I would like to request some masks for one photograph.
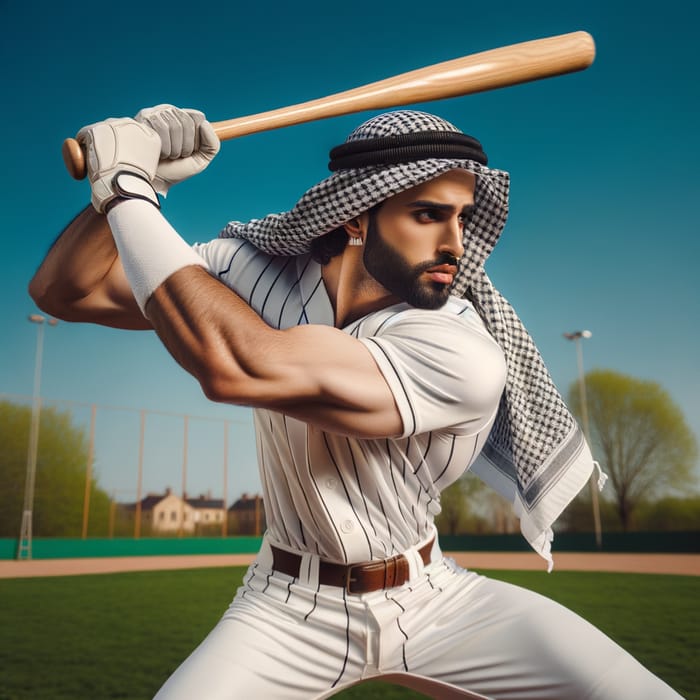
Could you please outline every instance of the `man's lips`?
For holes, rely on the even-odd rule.
[[[454,278],[457,273],[457,266],[447,264],[435,266],[426,270],[426,273],[433,282],[444,284],[452,284]]]

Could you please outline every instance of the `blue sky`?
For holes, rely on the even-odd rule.
[[[584,347],[586,368],[607,368],[659,382],[679,404],[696,436],[700,436],[698,271],[700,240],[696,210],[699,189],[697,4],[604,1],[466,3],[446,0],[434,7],[413,0],[344,4],[326,2],[268,3],[122,3],[118,7],[78,1],[69,4],[0,0],[3,159],[0,231],[2,236],[0,394],[31,395],[37,330],[25,317],[36,310],[26,291],[27,283],[55,236],[89,198],[88,184],[72,180],[62,167],[60,144],[85,124],[112,116],[131,116],[141,108],[165,102],[202,109],[213,122],[297,103],[453,58],[517,42],[579,30],[590,31],[597,44],[596,62],[584,72],[482,94],[417,106],[443,116],[482,141],[492,165],[512,174],[511,218],[487,268],[493,281],[519,312],[563,393],[576,378],[576,351],[561,333],[586,328],[594,334]],[[90,325],[62,323],[45,334],[42,396],[72,410],[78,423],[88,420],[90,404],[114,407],[97,409],[96,466],[100,485],[127,501],[134,490],[140,409],[155,411],[147,419],[144,489],[182,488],[183,414],[190,415],[186,484],[189,491],[221,493],[223,419],[229,420],[229,497],[259,490],[250,411],[205,400],[196,382],[178,368],[153,334],[119,331]],[[327,151],[373,113],[361,113],[227,141],[207,172],[173,189],[163,208],[166,214],[188,242],[211,239],[230,218],[242,220],[289,208],[303,191],[326,175]]]

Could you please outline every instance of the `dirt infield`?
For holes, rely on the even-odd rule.
[[[247,565],[253,560],[254,555],[243,554],[239,555],[193,555],[63,559],[49,559],[24,561],[0,560],[0,578],[11,578],[57,576],[143,571],[185,569]],[[689,575],[695,576],[700,575],[700,555],[694,554],[581,553],[563,553],[554,554],[555,571],[600,571],[630,573],[647,573]],[[545,562],[534,553],[524,552],[514,553],[459,552],[446,554],[466,568],[504,570],[546,570]]]

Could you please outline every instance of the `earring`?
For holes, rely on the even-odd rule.
[[[348,245],[352,246],[361,247],[363,244],[362,238],[358,236],[359,237],[350,236],[348,241]]]

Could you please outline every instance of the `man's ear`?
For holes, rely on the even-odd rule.
[[[363,236],[366,229],[365,220],[365,215],[360,215],[343,224],[347,233],[352,236]]]

